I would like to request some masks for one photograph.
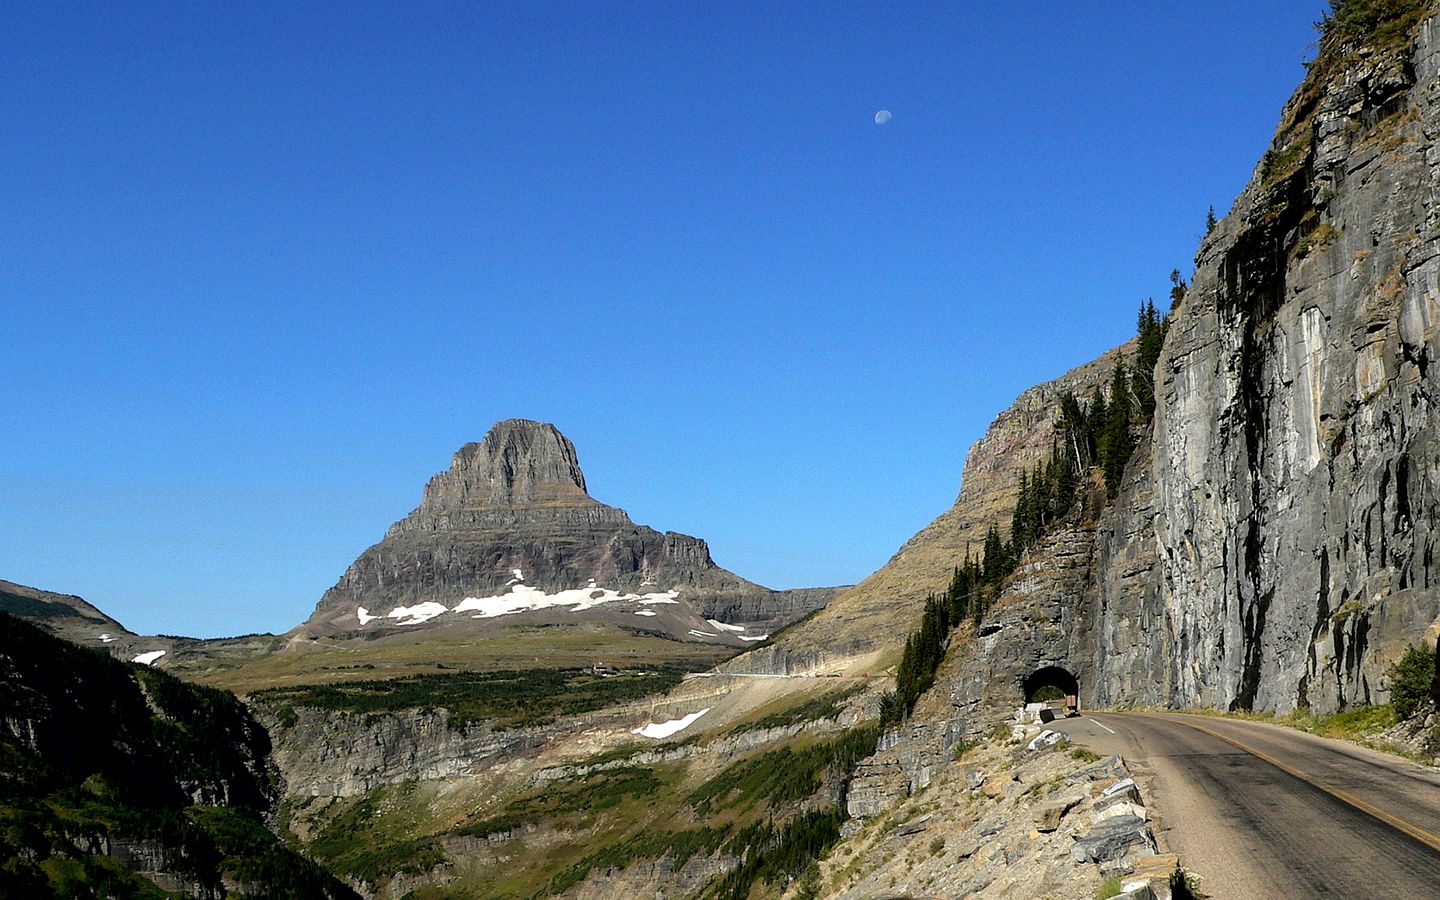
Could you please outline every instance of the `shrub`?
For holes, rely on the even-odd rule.
[[[1436,658],[1434,649],[1427,644],[1411,644],[1397,661],[1386,671],[1390,682],[1391,702],[1397,716],[1401,721],[1413,716],[1422,703],[1430,697],[1436,673]]]
[[[1325,35],[1338,34],[1344,41],[1375,41],[1382,44],[1393,42],[1408,36],[1410,30],[1425,12],[1427,5],[1423,0],[1331,0],[1331,10],[1318,25]]]

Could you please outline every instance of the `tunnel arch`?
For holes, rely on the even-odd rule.
[[[1051,699],[1057,690],[1059,697],[1078,697],[1079,691],[1078,678],[1068,670],[1059,666],[1049,665],[1037,669],[1026,675],[1022,682],[1022,690],[1026,704],[1043,699]]]

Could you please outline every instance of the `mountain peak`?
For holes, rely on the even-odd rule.
[[[434,509],[449,509],[521,505],[569,501],[594,502],[588,495],[574,445],[554,425],[526,419],[513,418],[496,423],[480,442],[467,443],[456,452],[449,469],[436,475],[427,486],[422,506]]]

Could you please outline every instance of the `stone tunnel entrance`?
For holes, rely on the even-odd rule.
[[[1023,679],[1022,686],[1025,703],[1054,703],[1058,706],[1062,700],[1066,709],[1078,711],[1079,706],[1078,702],[1079,686],[1077,677],[1067,670],[1058,666],[1046,666],[1032,672]]]

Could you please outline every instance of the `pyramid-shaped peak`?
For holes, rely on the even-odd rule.
[[[479,443],[466,443],[454,456],[450,469],[433,479],[426,492],[426,505],[451,507],[458,506],[531,504],[563,500],[589,499],[574,445],[554,425],[515,417],[496,423]]]

